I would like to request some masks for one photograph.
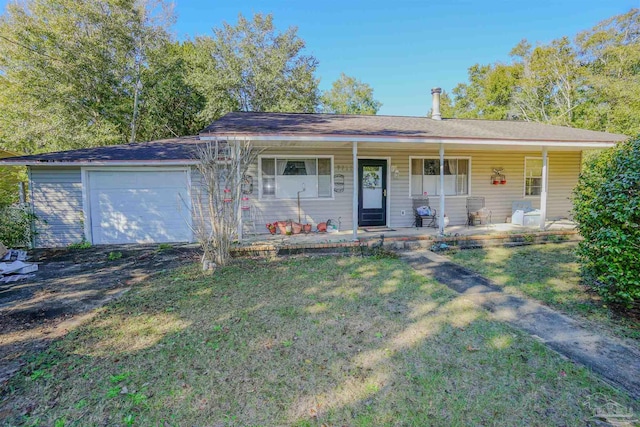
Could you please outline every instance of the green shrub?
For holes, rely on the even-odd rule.
[[[27,205],[15,205],[0,207],[0,240],[7,248],[13,248],[30,247],[34,236],[32,225],[36,218],[30,211]]]
[[[637,259],[640,252],[640,138],[619,144],[587,162],[574,191],[574,217],[578,224],[578,228],[584,239],[579,245],[578,253],[580,260],[583,277],[587,283],[595,289],[608,301],[630,305],[640,300],[640,264]]]

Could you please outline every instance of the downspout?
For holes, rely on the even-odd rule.
[[[445,212],[445,205],[444,182],[444,146],[441,142],[439,151],[440,157],[440,204],[439,227],[439,233],[442,237],[444,234],[445,222],[444,218]]]
[[[546,227],[547,205],[548,181],[548,158],[547,147],[545,146],[542,151],[543,156],[542,171],[542,184],[540,202],[540,229],[544,231]]]
[[[31,230],[31,247],[34,248],[36,247],[36,237],[37,233],[36,224],[35,207],[34,202],[33,189],[34,187],[32,179],[32,171],[30,165],[27,168],[29,191],[29,198],[30,196],[29,204],[29,210],[31,214],[31,218],[29,226]]]
[[[355,140],[352,144],[352,152],[353,174],[353,189],[352,212],[353,234],[352,240],[357,242],[358,238],[357,232],[358,230],[358,187],[359,189],[358,180],[358,160],[357,162],[358,148],[357,143]]]

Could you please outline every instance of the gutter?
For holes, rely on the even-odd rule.
[[[238,140],[284,142],[339,142],[343,143],[348,142],[399,143],[434,144],[439,144],[444,143],[454,145],[493,145],[516,146],[535,146],[548,145],[552,147],[604,148],[614,147],[618,142],[604,141],[574,141],[538,140],[509,140],[505,139],[495,140],[486,139],[430,138],[392,137],[364,137],[356,135],[350,136],[287,136],[283,135],[279,136],[265,135],[226,135],[222,134],[214,136],[200,136],[200,140],[224,140],[231,141]]]
[[[16,166],[59,167],[89,167],[93,166],[97,167],[112,166],[177,166],[194,165],[198,164],[197,160],[148,161],[31,161],[27,160],[21,161],[13,161],[13,162],[6,160],[0,160],[0,166]]]

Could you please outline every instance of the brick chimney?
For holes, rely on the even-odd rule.
[[[442,119],[440,109],[440,97],[442,90],[442,89],[438,87],[431,89],[432,99],[432,114],[431,118],[434,120],[440,120]]]

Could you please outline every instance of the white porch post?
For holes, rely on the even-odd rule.
[[[358,144],[355,140],[352,144],[352,151],[353,173],[353,191],[352,212],[353,234],[353,240],[356,241],[359,239],[357,234],[358,230],[358,190],[359,186],[358,181]]]
[[[236,208],[237,222],[237,229],[238,241],[241,242],[243,241],[243,227],[242,206],[242,202],[241,200],[242,196],[241,185],[242,179],[240,157],[240,142],[236,140],[236,143],[234,147],[235,153],[234,157],[237,163],[236,170],[236,177],[237,187],[235,190],[236,194],[234,194],[234,204]]]
[[[546,226],[547,206],[548,178],[548,158],[547,147],[545,146],[542,150],[543,159],[542,166],[542,181],[540,201],[540,229],[544,231]]]
[[[439,151],[440,157],[440,184],[439,188],[440,198],[440,204],[439,227],[439,234],[444,236],[444,229],[445,225],[444,222],[445,206],[444,183],[444,146],[441,142]]]

